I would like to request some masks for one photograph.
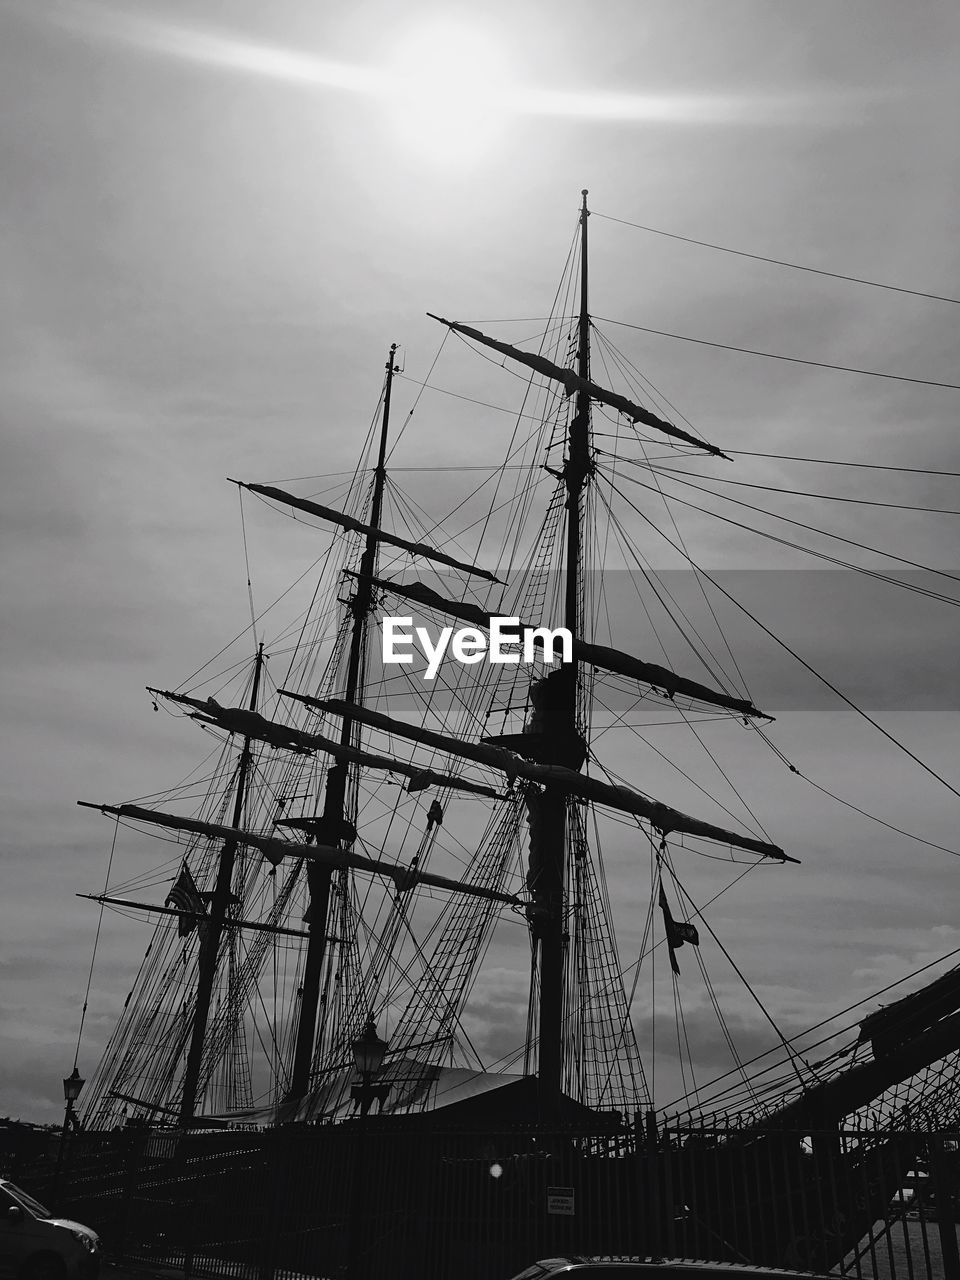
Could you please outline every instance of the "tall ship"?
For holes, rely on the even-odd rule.
[[[691,459],[728,469],[732,459],[667,407],[591,319],[586,191],[551,316],[521,340],[436,314],[444,352],[501,366],[505,395],[518,393],[501,464],[476,473],[448,512],[429,511],[402,489],[403,447],[417,432],[411,406],[396,407],[401,354],[389,347],[380,394],[352,473],[284,485],[236,479],[244,510],[262,502],[316,546],[315,567],[252,618],[250,627],[184,684],[149,687],[156,708],[184,718],[184,752],[200,762],[171,790],[134,801],[83,801],[109,817],[113,876],[96,901],[153,921],[150,940],[116,1028],[82,1096],[85,1135],[138,1131],[225,1142],[279,1129],[337,1143],[364,1121],[412,1146],[436,1131],[471,1133],[479,1160],[483,1133],[518,1133],[509,1157],[561,1155],[542,1134],[566,1135],[563,1160],[602,1161],[608,1201],[644,1187],[643,1244],[659,1250],[682,1218],[693,1235],[672,1242],[676,1250],[777,1265],[833,1266],[853,1248],[903,1175],[904,1143],[919,1120],[952,1122],[960,1031],[960,975],[947,967],[930,986],[894,994],[803,1040],[782,1035],[767,1010],[768,1048],[707,1082],[696,1074],[697,1028],[683,1010],[683,987],[697,980],[713,1034],[733,1041],[706,964],[709,955],[741,971],[712,928],[701,868],[716,899],[757,867],[777,864],[764,914],[775,917],[785,875],[804,873],[789,839],[763,829],[720,754],[778,749],[765,709],[755,704],[715,606],[729,592],[691,558],[657,474]],[[678,725],[712,761],[724,790],[713,796],[680,769],[684,803],[651,792],[647,759]],[[640,530],[665,541],[686,571],[673,581],[652,566]],[[150,875],[124,879],[124,852],[161,840]],[[719,1187],[749,1187],[765,1211],[737,1215]],[[653,1025],[671,1065],[653,1093]],[[712,1208],[694,1212],[695,1188],[710,1169]],[[841,1135],[867,1126],[875,1138],[850,1144]],[[692,595],[709,625],[693,620]]]

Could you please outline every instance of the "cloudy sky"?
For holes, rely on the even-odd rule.
[[[103,884],[106,825],[75,807],[76,798],[115,801],[157,789],[185,773],[183,726],[151,714],[144,684],[176,685],[245,625],[247,602],[236,493],[225,476],[267,481],[349,468],[376,401],[387,345],[400,342],[405,374],[396,395],[409,408],[439,346],[427,309],[456,318],[507,319],[546,314],[573,232],[581,187],[591,192],[592,303],[604,329],[703,435],[728,449],[958,472],[957,390],[783,363],[619,328],[611,321],[944,384],[956,381],[957,305],[774,266],[627,227],[624,222],[931,294],[959,297],[957,8],[946,3],[707,0],[409,4],[146,0],[133,6],[88,0],[2,0],[0,51],[2,322],[3,817],[0,910],[0,1113],[54,1120],[73,1057],[97,914],[72,895]],[[717,925],[789,1031],[960,945],[953,907],[958,861],[846,811],[766,760],[752,780],[765,825],[804,865],[755,880]],[[748,606],[957,788],[956,610],[893,588],[858,588],[795,571],[823,565],[680,507],[677,520],[698,562],[735,575]],[[754,696],[777,714],[776,743],[804,772],[857,805],[933,842],[957,848],[958,798],[738,627],[757,674]],[[724,492],[948,573],[957,570],[957,517],[726,488]],[[800,465],[742,455],[719,474],[753,484],[960,511],[955,477]],[[426,395],[404,439],[404,465],[495,462],[511,420]],[[143,939],[128,920],[106,921],[79,1063],[89,1075],[126,991]],[[317,552],[284,528],[270,544],[262,512],[251,519],[253,574],[300,573]],[[424,503],[455,496],[461,476],[408,477]],[[809,537],[810,545],[877,567],[881,558]],[[676,493],[742,519],[734,507],[676,487]],[[510,404],[514,387],[484,388],[483,398]]]

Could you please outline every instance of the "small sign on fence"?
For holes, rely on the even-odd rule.
[[[574,1216],[574,1187],[551,1187],[547,1186],[546,1190],[547,1198],[547,1213],[555,1215]]]

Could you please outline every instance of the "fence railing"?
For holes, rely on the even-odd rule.
[[[539,1257],[564,1255],[688,1257],[847,1274],[865,1280],[960,1280],[956,1230],[960,1153],[958,1134],[874,1131],[806,1133],[722,1127],[633,1128],[595,1134],[570,1129],[444,1130],[423,1116],[417,1124],[366,1116],[331,1127],[295,1126],[256,1132],[209,1133],[127,1129],[111,1133],[70,1135],[56,1210],[96,1228],[114,1255],[181,1268],[189,1275],[255,1278],[301,1275],[369,1280],[374,1276],[505,1280]],[[51,1168],[35,1164],[20,1171],[21,1182],[42,1200],[50,1188]]]

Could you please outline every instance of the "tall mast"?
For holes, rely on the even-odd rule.
[[[232,882],[236,851],[238,846],[236,839],[226,839],[220,853],[217,878],[210,905],[209,921],[201,925],[196,1002],[185,1071],[179,1118],[183,1127],[194,1117],[211,999],[216,972],[219,947],[227,911],[232,899]],[[236,829],[241,825],[252,756],[251,737],[245,736],[239,760],[232,823]],[[252,712],[256,710],[263,664],[263,643],[257,649],[249,707]]]
[[[565,608],[565,625],[575,638],[581,638],[582,623],[580,603],[581,521],[581,497],[590,469],[589,445],[590,394],[582,387],[577,392],[575,413],[569,425],[568,440],[568,458],[565,474],[569,500],[568,511]],[[588,247],[588,212],[586,204],[587,190],[583,189],[580,219],[580,311],[578,325],[578,375],[585,382],[589,381]],[[577,665],[571,664],[573,699],[572,713],[575,717],[576,678]]]
[[[322,971],[326,948],[331,885],[333,869],[309,861],[307,870],[310,904],[308,926],[309,934],[300,999],[299,1019],[288,1096],[292,1099],[301,1098],[307,1092],[314,1047]],[[367,535],[358,575],[356,592],[352,601],[353,622],[346,680],[346,700],[361,703],[367,620],[373,600],[373,579],[378,544],[375,532]],[[351,844],[354,837],[345,824],[348,766],[339,762],[328,769],[318,841],[338,847]],[[375,470],[369,525],[372,531],[379,530],[386,478],[386,456],[392,387],[397,344],[392,344],[388,355],[378,458]],[[347,716],[342,723],[341,745],[350,746],[355,733],[356,723]]]
[[[533,931],[540,955],[538,1078],[541,1118],[547,1119],[557,1111],[562,1090],[564,1022],[564,963],[567,940],[564,893],[566,869],[568,797],[561,788],[547,785],[544,790],[540,810],[541,825],[538,843],[543,846],[534,889]],[[582,638],[582,495],[590,470],[590,394],[583,386],[577,391],[574,415],[570,421],[564,479],[567,491],[567,520],[564,624],[575,639]],[[551,761],[578,770],[584,761],[584,746],[578,723],[578,662],[576,658],[547,679],[549,714],[553,727]],[[585,384],[589,379],[589,316],[588,312],[587,191],[583,190],[580,217],[580,301],[578,355],[578,374]]]

